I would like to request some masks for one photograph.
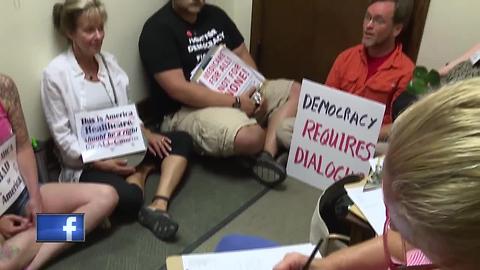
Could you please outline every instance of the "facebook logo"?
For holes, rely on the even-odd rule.
[[[81,214],[37,214],[36,218],[37,234],[37,242],[85,242],[84,219],[84,213]]]

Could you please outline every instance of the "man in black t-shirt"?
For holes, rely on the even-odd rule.
[[[244,43],[244,39],[233,22],[223,10],[212,5],[205,4],[205,0],[172,0],[150,17],[144,25],[139,42],[140,55],[148,76],[153,98],[158,106],[157,112],[163,119],[162,130],[182,130],[192,134],[197,149],[200,153],[215,156],[245,155],[252,156],[256,155],[256,161],[252,168],[256,179],[268,184],[275,184],[285,180],[285,169],[274,161],[278,149],[275,131],[279,123],[285,118],[296,114],[300,85],[296,82],[285,80],[266,81],[260,91],[263,97],[263,103],[258,107],[250,97],[253,90],[238,97],[218,93],[198,84],[189,81],[191,71],[213,45],[224,44],[244,61],[256,69],[256,66]]]

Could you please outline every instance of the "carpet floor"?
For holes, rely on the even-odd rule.
[[[125,224],[114,224],[112,228],[107,231],[99,229],[87,237],[87,242],[75,246],[60,256],[46,268],[50,270],[69,269],[113,269],[117,270],[128,269],[160,269],[164,267],[166,257],[173,254],[188,253],[192,251],[258,199],[268,192],[266,188],[251,178],[247,170],[239,165],[238,159],[219,159],[199,157],[193,159],[182,184],[171,203],[169,211],[172,216],[180,225],[176,241],[171,243],[166,243],[156,238],[152,233],[137,222]],[[156,173],[149,176],[146,187],[146,202],[151,201],[160,174]]]

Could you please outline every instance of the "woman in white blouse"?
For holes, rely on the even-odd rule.
[[[53,11],[54,24],[57,30],[66,37],[71,45],[68,50],[51,61],[44,71],[41,88],[41,94],[44,112],[51,132],[61,155],[62,169],[59,180],[73,179],[80,182],[98,182],[111,184],[119,194],[119,203],[114,214],[124,217],[138,216],[141,223],[148,228],[161,240],[173,240],[179,225],[168,215],[167,210],[169,198],[180,181],[187,165],[187,160],[192,148],[192,141],[187,133],[179,133],[157,134],[143,127],[143,132],[149,144],[146,159],[136,168],[128,165],[125,159],[110,159],[98,161],[86,165],[82,162],[80,146],[76,135],[75,114],[82,111],[91,111],[129,104],[127,93],[129,79],[111,54],[101,51],[104,34],[104,26],[107,16],[104,6],[99,0],[67,0],[63,3],[55,5]],[[143,191],[146,178],[153,168],[160,165],[161,169],[160,183],[153,201],[149,206],[143,206]]]

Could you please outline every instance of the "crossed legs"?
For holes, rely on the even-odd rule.
[[[86,233],[91,231],[106,217],[111,213],[116,205],[118,198],[116,191],[111,187],[107,185],[91,184],[46,184],[41,187],[41,192],[44,212],[51,213],[85,213],[85,227]],[[23,269],[29,263],[28,269],[38,269],[42,266],[49,260],[71,245],[67,243],[35,243],[35,236],[36,234],[34,226],[15,235],[7,240],[1,245],[2,251],[8,250],[12,251],[9,256],[2,256],[0,259],[0,269]]]
[[[276,132],[283,120],[296,115],[297,108],[301,85],[297,82],[293,82],[288,92],[288,97],[286,101],[276,109],[273,112],[268,120],[268,124],[266,129],[261,128],[258,124],[246,126],[239,130],[235,139],[234,144],[235,154],[244,155],[255,155],[262,151],[262,150],[268,153],[274,158],[278,152],[278,145]],[[273,93],[268,96],[276,95]],[[281,101],[272,101],[278,103]],[[275,89],[270,91],[275,91]]]
[[[282,93],[275,93],[275,89],[271,89],[267,96],[273,100],[267,99],[267,102],[275,103],[268,106],[274,108],[268,120],[268,125],[265,131],[258,125],[248,126],[241,129],[238,133],[235,142],[235,149],[242,149],[242,152],[237,152],[237,154],[243,154],[245,153],[254,155],[260,152],[257,156],[255,162],[252,167],[252,171],[255,178],[267,186],[274,186],[283,181],[286,177],[285,167],[277,163],[274,159],[278,152],[277,130],[284,119],[294,116],[296,114],[300,89],[300,85],[294,81],[288,90],[288,97],[286,102],[274,95]],[[256,143],[246,144],[243,142],[252,142]],[[282,86],[281,83],[277,85]],[[278,107],[274,105],[279,105]]]
[[[276,133],[278,128],[281,124],[283,120],[296,115],[298,102],[300,91],[301,86],[298,82],[293,82],[289,95],[288,100],[274,112],[268,121],[268,126],[266,132],[266,136],[264,148],[264,151],[268,152],[273,157],[277,156],[278,150],[278,143]]]

